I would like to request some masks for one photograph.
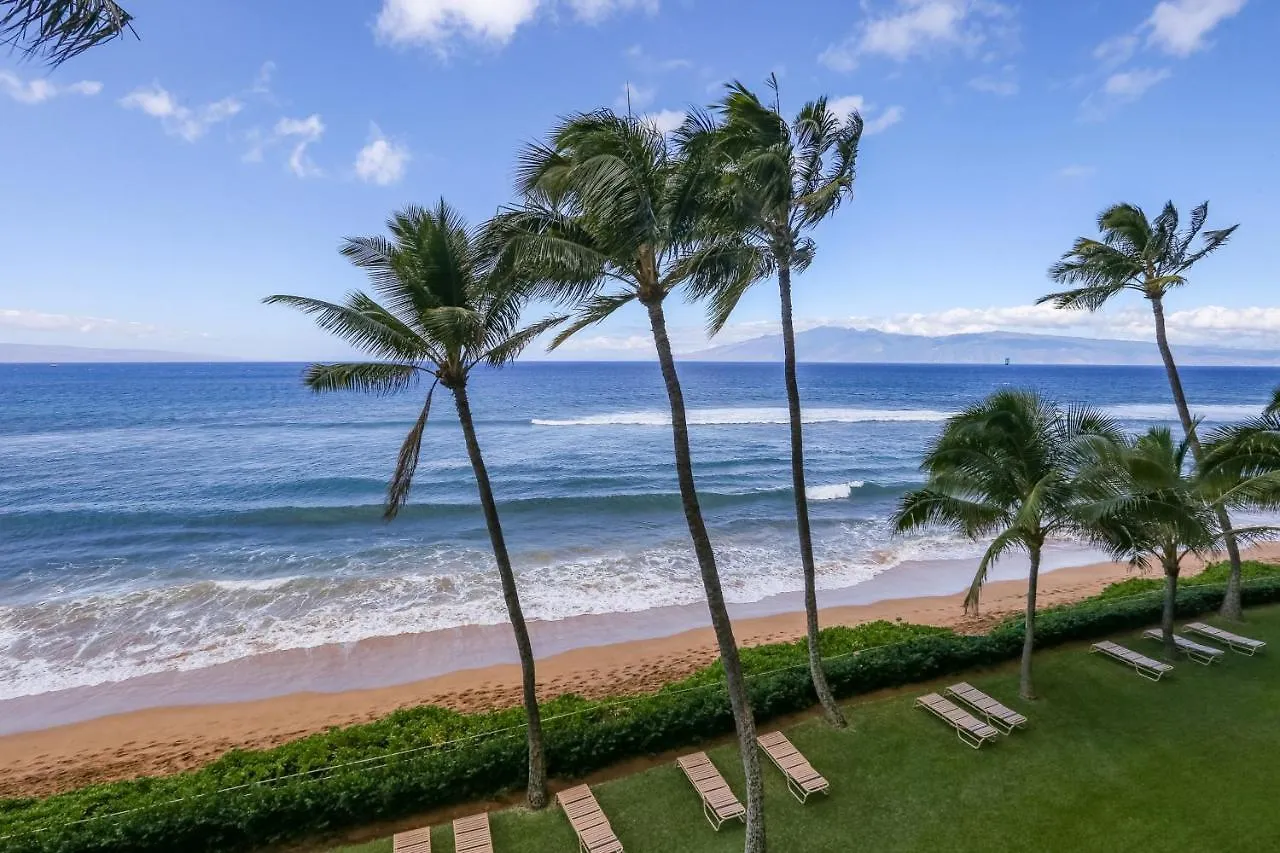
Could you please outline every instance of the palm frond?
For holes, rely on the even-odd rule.
[[[49,65],[56,66],[93,48],[129,33],[137,36],[132,24],[134,17],[113,0],[1,0],[0,5],[0,45],[8,45],[25,57],[42,57]]]
[[[433,383],[429,390],[418,418],[402,443],[397,459],[397,465],[389,484],[384,510],[384,519],[393,520],[408,498],[420,456],[422,438],[427,424],[433,395],[439,381]]]
[[[584,301],[572,315],[568,326],[557,334],[547,349],[555,350],[571,337],[586,328],[599,323],[606,319],[623,306],[637,299],[637,293],[631,289],[616,293],[597,295]]]
[[[567,320],[567,315],[555,315],[543,319],[519,331],[506,335],[490,349],[480,355],[478,360],[482,360],[492,367],[499,367],[516,359],[534,340]]]
[[[397,393],[414,386],[425,371],[420,365],[385,362],[355,362],[351,363],[319,363],[310,365],[303,374],[303,385],[316,392],[353,391],[389,395]]]
[[[352,292],[344,305],[306,297],[278,294],[265,298],[263,303],[288,305],[314,317],[318,326],[376,357],[414,361],[431,357],[433,353],[431,344],[364,294]]]
[[[964,608],[967,613],[976,613],[979,607],[981,590],[987,579],[991,568],[1004,554],[1017,547],[1025,547],[1026,543],[1021,530],[1011,529],[1002,532],[993,540],[984,553],[980,561],[974,577],[964,599]]]

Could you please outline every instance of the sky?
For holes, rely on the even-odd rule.
[[[1268,0],[816,0],[319,0],[305,4],[220,0],[215,4],[127,0],[139,35],[101,46],[55,69],[0,54],[0,342],[161,349],[254,359],[333,359],[350,353],[300,314],[259,302],[278,291],[334,299],[365,281],[336,251],[342,237],[379,233],[394,209],[443,197],[477,224],[511,201],[514,155],[568,112],[627,105],[665,128],[678,123],[689,105],[708,105],[736,78],[755,88],[776,72],[785,112],[823,94],[839,109],[859,108],[866,122],[854,198],[816,232],[818,258],[796,283],[797,326],[840,325],[933,335],[997,329],[1137,338],[1150,335],[1148,307],[1134,296],[1094,317],[1031,307],[1050,287],[1045,271],[1109,204],[1126,201],[1154,210],[1171,198],[1184,212],[1209,199],[1211,228],[1242,223],[1231,244],[1195,268],[1189,285],[1169,298],[1171,336],[1177,340],[1261,346],[1280,344],[1280,170],[1279,3]],[[585,333],[558,353],[563,358],[651,358],[654,350],[639,307]],[[777,288],[765,281],[745,298],[718,343],[777,331]],[[706,348],[701,308],[672,298],[667,313],[678,352]]]

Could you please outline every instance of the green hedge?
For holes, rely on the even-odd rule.
[[[235,751],[196,772],[100,785],[43,799],[0,801],[1,850],[77,853],[244,850],[491,796],[520,787],[525,779],[525,750],[519,710],[466,715],[431,706],[397,712],[378,722],[333,730],[265,751]],[[565,695],[543,706],[551,774],[573,778],[631,757],[681,747],[734,730],[718,672],[713,666],[654,694],[598,702]],[[887,622],[824,631],[823,647],[832,688],[842,698],[1014,659],[1021,650],[1022,621],[1013,618],[984,636],[963,636],[941,629]],[[1160,617],[1160,594],[1156,592],[1123,599],[1097,599],[1044,611],[1037,617],[1038,646],[1089,639],[1150,624]],[[744,649],[754,709],[761,720],[810,708],[816,701],[808,678],[803,642]],[[1221,586],[1197,585],[1184,588],[1178,601],[1181,615],[1195,615],[1219,606]],[[1244,601],[1252,606],[1280,601],[1280,576],[1249,582]],[[378,759],[335,771],[309,772],[373,756]],[[421,750],[422,745],[461,740],[457,745]],[[231,792],[214,793],[233,784],[247,786]],[[385,760],[381,755],[417,749]]]
[[[1157,571],[1144,576],[1135,576],[1108,586],[1096,597],[1104,599],[1123,598],[1138,594],[1162,589],[1164,584],[1163,575]],[[1224,562],[1209,565],[1199,574],[1180,578],[1178,586],[1196,586],[1226,583],[1229,571],[1229,564]],[[1242,579],[1247,581],[1280,576],[1280,564],[1255,561],[1242,561]]]

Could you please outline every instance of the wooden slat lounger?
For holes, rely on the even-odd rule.
[[[931,693],[918,698],[915,703],[917,707],[923,707],[953,727],[959,739],[968,746],[978,750],[987,740],[996,740],[999,736],[999,731],[991,725],[983,722],[944,697],[936,693]]]
[[[959,683],[946,688],[946,692],[975,710],[991,724],[1008,736],[1015,727],[1025,727],[1028,721],[1025,716],[1010,709],[968,683]]]
[[[1109,641],[1103,641],[1092,645],[1091,652],[1100,652],[1114,659],[1133,667],[1139,675],[1153,681],[1159,681],[1163,675],[1175,669],[1172,665],[1158,661]]]
[[[431,853],[431,827],[425,827],[397,834],[393,835],[393,853]]]
[[[715,766],[704,751],[678,758],[677,763],[702,799],[705,817],[717,832],[725,821],[736,818],[745,822],[745,809]]]
[[[557,798],[580,842],[580,853],[623,853],[624,848],[614,833],[608,820],[587,785],[580,785],[558,793]]]
[[[800,802],[805,803],[809,795],[819,792],[829,794],[829,782],[819,773],[812,766],[781,732],[772,732],[758,737],[757,741],[765,753],[785,776],[790,791]]]
[[[1209,665],[1224,657],[1226,653],[1220,649],[1195,642],[1187,638],[1175,634],[1173,638],[1176,648],[1191,660],[1204,665]],[[1151,629],[1144,632],[1145,637],[1163,642],[1163,632],[1159,629]]]
[[[1197,622],[1184,625],[1183,632],[1190,632],[1225,643],[1235,652],[1251,656],[1266,646],[1265,642],[1241,636],[1204,623]]]
[[[453,826],[456,853],[493,853],[493,847],[490,833],[488,813],[480,814],[455,820]]]

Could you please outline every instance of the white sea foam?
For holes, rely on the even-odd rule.
[[[927,409],[815,408],[803,410],[802,419],[804,423],[921,422],[943,421],[950,416],[949,412]],[[687,416],[689,424],[702,426],[719,425],[772,425],[789,423],[788,409],[780,407],[742,407],[738,408],[706,408],[689,410]],[[649,410],[600,414],[567,419],[532,419],[532,424],[539,426],[668,426],[672,421],[667,411]]]
[[[1165,422],[1177,423],[1178,415],[1173,403],[1168,404],[1125,404],[1108,406],[1107,410],[1113,417],[1123,420]],[[1212,422],[1229,422],[1255,417],[1261,414],[1262,404],[1257,406],[1245,405],[1211,405],[1191,406],[1192,417],[1200,417]]]
[[[821,501],[845,499],[850,498],[854,489],[862,488],[865,484],[863,480],[854,480],[849,482],[806,487],[805,493],[808,499],[814,501]]]

